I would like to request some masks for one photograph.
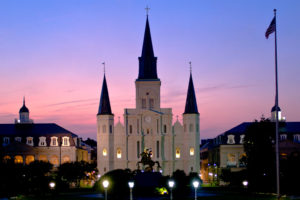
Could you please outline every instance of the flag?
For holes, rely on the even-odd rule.
[[[276,20],[275,15],[269,26],[267,30],[266,31],[265,36],[267,40],[269,36],[269,35],[276,31]]]

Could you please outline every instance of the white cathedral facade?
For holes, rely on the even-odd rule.
[[[148,19],[147,18],[141,58],[139,56],[139,70],[138,77],[135,81],[136,91],[136,108],[124,108],[124,125],[119,122],[115,125],[114,118],[110,104],[108,89],[105,75],[104,75],[99,107],[97,118],[97,164],[99,172],[102,175],[109,171],[116,169],[124,169],[128,168],[132,170],[137,170],[137,162],[141,160],[141,153],[146,149],[152,149],[152,160],[160,163],[163,175],[170,175],[178,169],[184,170],[186,174],[193,172],[200,173],[200,166],[199,139],[200,141],[199,115],[193,83],[192,74],[190,74],[185,109],[183,115],[183,125],[177,120],[173,125],[172,118],[173,120],[172,108],[161,108],[160,102],[161,102],[160,90],[161,82],[157,75],[157,59],[154,55]]]

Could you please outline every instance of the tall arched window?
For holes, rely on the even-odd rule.
[[[190,150],[190,156],[194,156],[194,147],[191,147]]]
[[[179,159],[180,157],[180,148],[176,148],[176,152],[175,157]]]
[[[107,150],[108,149],[104,148],[102,154],[103,152],[103,156],[107,156]]]
[[[117,158],[121,159],[120,158],[122,157],[122,153],[120,148],[117,148]]]

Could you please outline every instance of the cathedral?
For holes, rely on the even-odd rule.
[[[108,88],[105,75],[104,74],[99,107],[97,117],[97,163],[98,169],[101,175],[109,171],[116,169],[124,169],[128,168],[135,171],[138,167],[137,164],[141,159],[141,155],[146,149],[152,151],[152,160],[159,162],[161,167],[160,172],[164,175],[170,175],[178,169],[184,170],[186,174],[193,172],[200,173],[200,163],[199,142],[200,138],[199,123],[199,116],[192,76],[190,73],[185,107],[183,115],[183,125],[177,120],[173,125],[172,118],[173,120],[172,108],[161,108],[160,90],[161,82],[157,74],[157,57],[155,57],[152,43],[149,23],[147,15],[141,58],[139,56],[139,68],[138,77],[135,81],[136,93],[136,104],[135,108],[124,108],[124,124],[120,123],[114,124],[114,115],[111,110]]]

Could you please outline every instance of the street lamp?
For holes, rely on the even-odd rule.
[[[132,200],[133,199],[132,194],[132,190],[134,186],[134,182],[132,181],[128,182],[128,183],[130,190],[130,200]]]
[[[109,183],[107,180],[104,180],[103,183],[102,183],[105,190],[105,200],[107,200],[107,190]]]
[[[54,189],[56,184],[55,185],[55,181],[54,183],[53,181],[49,183],[49,186],[52,191]]]
[[[247,188],[248,184],[248,181],[246,180],[245,179],[242,183],[245,188]]]
[[[172,190],[174,186],[175,182],[173,180],[169,180],[168,184],[170,188],[170,200],[172,200],[173,199]]]
[[[197,200],[197,189],[199,185],[199,181],[195,180],[194,182],[193,180],[193,185],[195,189],[195,200]]]

